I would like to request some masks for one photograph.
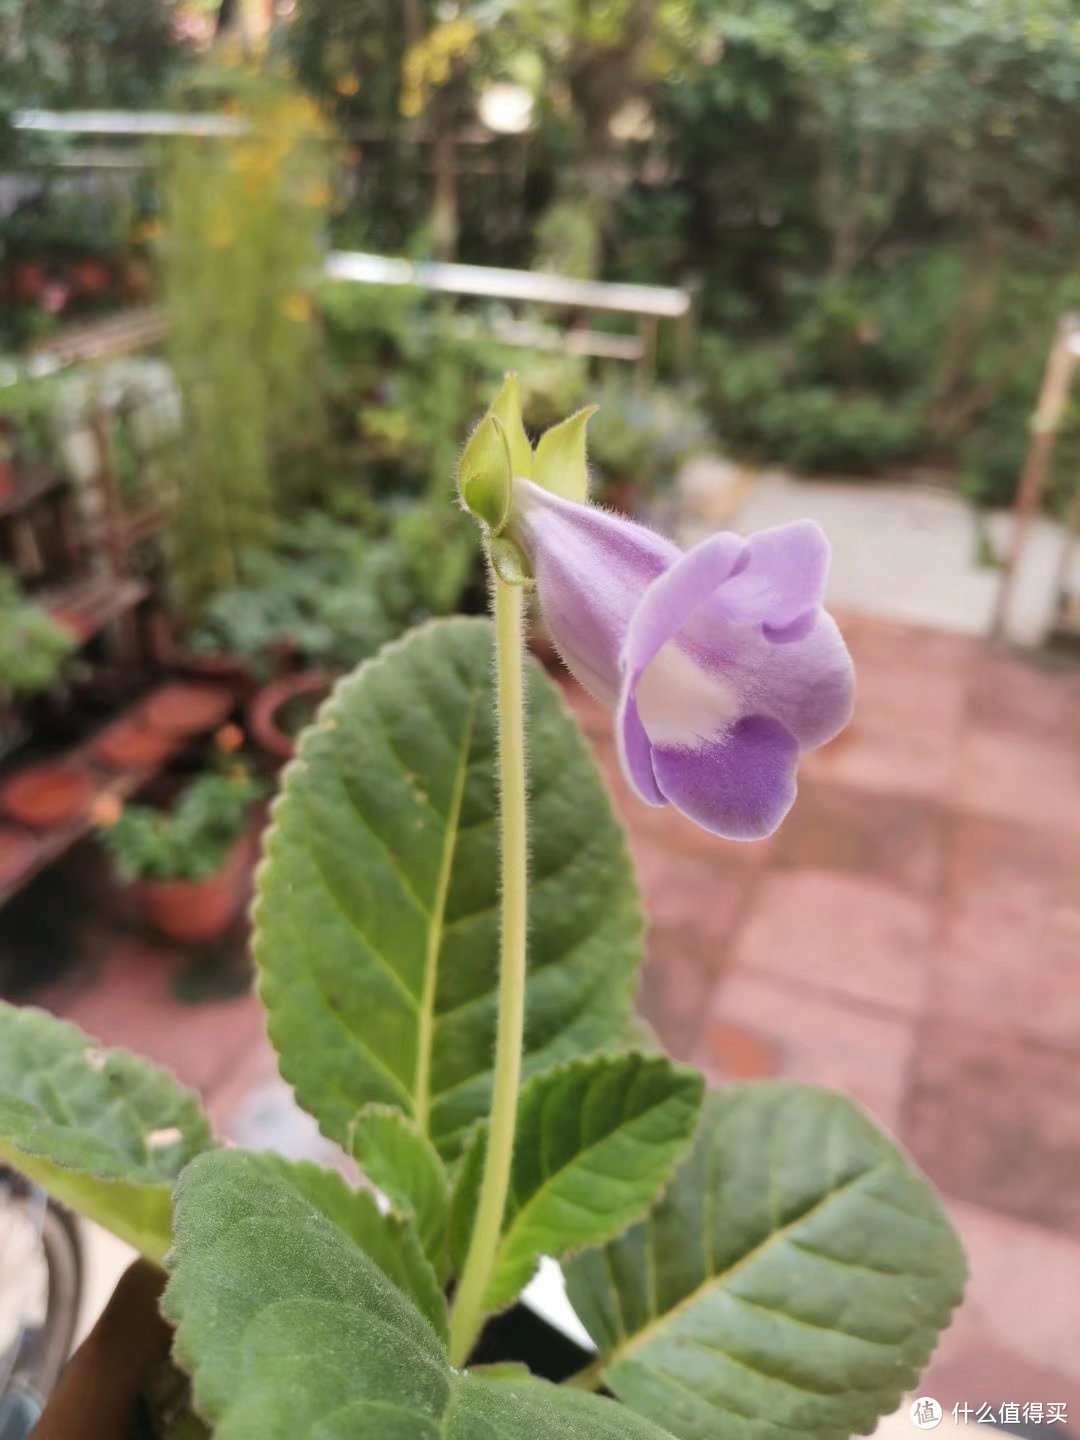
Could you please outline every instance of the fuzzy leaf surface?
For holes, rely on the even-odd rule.
[[[285,1076],[328,1136],[348,1146],[350,1126],[366,1104],[389,1104],[411,1116],[447,1161],[457,1157],[468,1129],[489,1112],[496,1019],[498,864],[491,628],[487,620],[460,618],[430,623],[385,650],[337,688],[287,771],[259,876],[255,945],[269,1027]],[[525,1076],[567,1059],[617,1045],[628,1019],[642,949],[640,908],[626,847],[591,755],[553,683],[530,661],[527,684],[530,739],[530,917]]]
[[[529,1281],[542,1254],[558,1258],[616,1236],[646,1212],[675,1169],[693,1138],[703,1090],[702,1076],[665,1058],[631,1053],[576,1061],[535,1077],[524,1087],[519,1105],[511,1183],[495,1269],[485,1302],[492,1311],[508,1305]],[[486,1148],[482,1131],[468,1153],[454,1198],[454,1248],[459,1264],[467,1247]]]
[[[842,1096],[789,1083],[764,1082],[731,1087],[707,1101],[693,1150],[651,1215],[607,1248],[588,1252],[569,1262],[567,1277],[571,1301],[601,1351],[603,1381],[629,1407],[664,1424],[680,1440],[790,1440],[792,1434],[829,1440],[870,1433],[914,1383],[961,1297],[965,1275],[964,1254],[933,1189],[860,1109]]]
[[[440,1274],[444,1277],[449,1201],[449,1179],[445,1168],[435,1149],[412,1120],[391,1106],[371,1105],[361,1111],[354,1125],[351,1150],[367,1178],[381,1190],[398,1212],[414,1220],[424,1252]]]
[[[406,1296],[337,1222],[283,1173],[242,1152],[220,1151],[197,1160],[184,1174],[177,1192],[175,1248],[170,1256],[171,1279],[162,1307],[177,1328],[176,1354],[193,1377],[196,1402],[214,1426],[215,1440],[356,1440],[369,1435],[375,1440],[670,1440],[668,1433],[613,1402],[527,1379],[452,1372],[440,1338]]]
[[[160,1262],[170,1242],[172,1185],[187,1162],[213,1142],[197,1097],[166,1072],[128,1051],[105,1049],[78,1028],[37,1009],[0,1004],[0,1158],[62,1201],[116,1234],[150,1258]]]

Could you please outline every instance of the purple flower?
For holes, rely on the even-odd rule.
[[[515,481],[513,531],[529,559],[545,621],[566,665],[587,689],[617,711],[617,738],[624,771],[640,798],[652,805],[672,804],[708,831],[733,839],[759,839],[773,832],[794,802],[797,756],[831,739],[849,721],[854,697],[854,669],[839,630],[821,606],[830,550],[822,531],[810,520],[783,525],[745,539],[729,532],[712,536],[685,553],[665,538],[594,505],[575,503],[521,478]]]

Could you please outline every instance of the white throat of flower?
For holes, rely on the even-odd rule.
[[[739,715],[738,697],[733,687],[704,669],[674,640],[669,640],[642,674],[635,691],[638,712],[651,743],[667,747],[692,747],[698,742],[713,739],[729,727]]]

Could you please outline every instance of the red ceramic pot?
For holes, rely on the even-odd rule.
[[[254,741],[264,752],[281,761],[288,761],[295,754],[296,738],[283,724],[283,715],[289,705],[304,698],[320,699],[330,692],[331,681],[324,671],[316,669],[283,677],[263,687],[255,696],[248,709],[248,727]]]
[[[91,743],[90,752],[94,761],[116,772],[135,771],[158,768],[176,747],[176,737],[164,731],[151,728],[138,718],[120,720],[106,729]]]
[[[38,842],[31,832],[23,828],[0,823],[0,890],[16,883],[32,865],[37,854]]]
[[[0,805],[10,817],[35,829],[55,829],[70,824],[86,814],[94,793],[94,787],[90,774],[81,766],[68,762],[58,762],[38,765],[25,770],[13,777],[0,792]]]
[[[233,707],[233,695],[220,686],[194,683],[175,683],[164,687],[145,701],[141,714],[146,724],[153,729],[171,736],[189,736],[214,729],[224,721]]]
[[[244,835],[236,842],[215,874],[202,880],[138,880],[131,887],[143,920],[162,935],[180,944],[202,944],[220,938],[235,920],[246,890],[244,882],[251,859],[252,847],[248,836]]]

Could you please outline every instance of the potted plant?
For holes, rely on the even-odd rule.
[[[248,829],[251,807],[261,792],[261,786],[238,762],[226,773],[207,773],[194,780],[169,811],[142,804],[102,808],[98,815],[99,831],[110,854],[119,880],[131,887],[137,910],[155,930],[181,944],[205,943],[222,935],[235,918],[243,895],[242,885],[248,869]]]
[[[170,1274],[161,1305],[201,1418],[216,1434],[282,1440],[331,1435],[369,1440],[731,1440],[772,1433],[838,1440],[869,1431],[915,1382],[963,1289],[963,1255],[938,1197],[897,1146],[843,1095],[768,1079],[706,1094],[703,1077],[664,1056],[630,1013],[645,932],[628,850],[594,762],[558,692],[521,644],[525,586],[532,585],[564,656],[618,706],[627,780],[653,804],[674,803],[707,832],[747,841],[772,833],[792,801],[797,756],[837,731],[850,715],[854,677],[843,641],[820,605],[827,549],[820,531],[805,522],[749,538],[713,535],[690,551],[587,502],[582,421],[556,428],[530,449],[510,381],[461,456],[460,496],[479,524],[491,568],[494,617],[433,620],[382,651],[339,686],[286,771],[259,873],[254,919],[260,990],[284,1078],[382,1196],[316,1166],[214,1145],[195,1098],[133,1055],[102,1051],[77,1029],[35,1012],[0,1008],[0,1090],[3,1154],[137,1246]],[[543,1325],[492,1340],[491,1318],[511,1308],[544,1255],[558,1259],[595,1352],[567,1377]],[[703,738],[701,718],[719,696],[726,726]],[[692,619],[694,649],[720,676],[678,657]]]

